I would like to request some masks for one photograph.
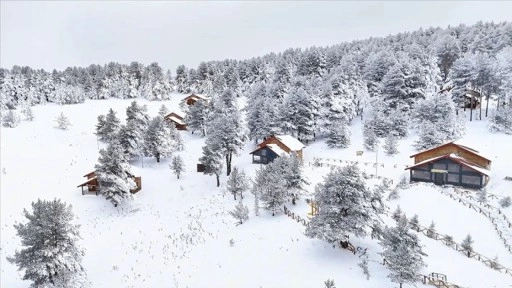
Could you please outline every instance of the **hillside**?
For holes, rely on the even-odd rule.
[[[244,201],[251,211],[249,221],[237,227],[228,212],[237,204],[225,190],[226,176],[221,175],[221,187],[215,187],[215,178],[195,172],[204,139],[196,134],[181,132],[185,145],[184,151],[178,152],[184,159],[187,171],[180,180],[170,172],[168,158],[157,164],[154,158],[131,162],[133,174],[142,176],[142,188],[134,201],[115,208],[103,198],[90,195],[83,196],[77,186],[84,181],[83,176],[94,168],[98,158],[98,150],[104,146],[94,135],[97,116],[106,113],[111,106],[121,119],[125,119],[125,110],[132,100],[111,99],[107,100],[86,100],[81,104],[60,106],[52,104],[34,106],[35,121],[22,123],[14,129],[1,127],[1,182],[0,190],[1,244],[0,248],[1,287],[28,287],[30,282],[22,281],[16,267],[6,261],[6,257],[21,247],[12,224],[24,220],[22,211],[38,198],[47,199],[59,198],[71,205],[81,227],[82,245],[86,252],[83,263],[93,287],[322,287],[324,281],[332,278],[339,287],[396,287],[386,276],[389,272],[383,264],[377,240],[350,238],[353,245],[369,249],[371,278],[367,280],[357,265],[359,259],[348,251],[333,247],[322,241],[305,237],[303,225],[281,213],[274,217],[264,210],[260,216],[253,216],[253,195],[247,194]],[[512,254],[505,249],[502,241],[487,218],[442,194],[441,188],[427,184],[415,184],[400,192],[400,198],[386,203],[392,212],[398,204],[409,217],[418,213],[420,225],[427,226],[434,220],[438,233],[451,234],[458,243],[469,233],[473,236],[475,250],[490,258],[497,256],[500,264],[512,269]],[[389,158],[380,150],[377,161],[384,164],[376,171],[372,164],[378,156],[373,152],[364,152],[362,156],[356,156],[356,151],[363,150],[361,121],[356,118],[350,126],[352,143],[348,149],[329,149],[322,139],[312,142],[304,151],[304,172],[311,183],[308,190],[311,195],[330,167],[313,167],[314,160],[319,157],[325,163],[344,164],[338,160],[359,162],[363,170],[393,179],[395,184],[407,172],[403,170],[412,160],[408,157],[415,152],[411,144],[417,138],[414,134],[399,142],[399,154]],[[425,275],[435,272],[448,275],[448,281],[464,287],[506,287],[512,285],[512,276],[490,269],[477,260],[471,259],[439,242],[419,234],[428,266],[421,271]],[[503,180],[505,176],[511,176],[509,168],[512,160],[510,135],[488,133],[485,118],[481,121],[467,122],[467,133],[460,141],[478,150],[493,161],[491,179],[486,192],[499,196],[512,196],[512,182]],[[253,141],[249,141],[242,152],[233,159],[233,164],[243,169],[253,178],[259,165],[251,163],[250,151],[255,147]],[[154,116],[164,102],[171,111],[176,110],[184,95],[175,93],[166,101],[150,101],[138,99],[139,103],[148,105],[150,115]],[[61,111],[68,116],[72,125],[68,131],[56,130],[54,119]],[[292,210],[304,219],[309,211],[305,195]],[[489,198],[489,204],[499,207],[497,199]],[[512,208],[502,210],[512,220]],[[385,223],[393,225],[393,220],[386,216]]]

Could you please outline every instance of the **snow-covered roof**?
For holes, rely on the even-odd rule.
[[[432,148],[425,150],[422,151],[410,156],[410,158],[414,157],[418,155],[438,148],[447,145],[452,144],[458,147],[471,153],[487,160],[489,161],[491,160],[487,158],[479,153],[479,151],[473,149],[461,144],[461,143],[454,141],[451,141],[444,143]]]
[[[181,125],[185,125],[185,122],[182,120],[178,118],[173,115],[168,117],[167,118],[167,119],[172,121],[176,123],[177,124]]]
[[[96,180],[97,178],[98,177],[94,177],[87,180],[87,181],[77,186],[78,187],[84,186],[91,182],[92,181]]]
[[[196,96],[199,98],[206,100],[208,99],[208,97],[201,94],[194,94],[196,93],[192,94]]]
[[[173,113],[179,117],[184,118],[185,118],[185,114],[183,112],[179,111],[173,111],[171,114]]]
[[[265,147],[267,147],[272,151],[279,156],[284,156],[288,155],[288,153],[282,149],[276,144],[266,144]]]
[[[437,160],[444,158],[448,158],[462,165],[472,169],[478,172],[487,176],[490,176],[490,171],[475,164],[469,161],[464,158],[457,155],[453,153],[449,154],[448,154],[431,158],[420,162],[406,168],[404,169],[406,170],[423,165],[427,163],[434,162]]]
[[[276,138],[282,143],[286,146],[292,151],[298,151],[303,149],[304,147],[305,149],[305,145],[295,138],[289,135],[275,135]]]

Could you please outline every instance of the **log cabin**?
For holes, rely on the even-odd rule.
[[[438,185],[443,185],[448,184],[471,188],[482,188],[489,182],[490,174],[491,160],[479,154],[479,152],[466,146],[456,143],[452,141],[441,145],[418,153],[411,156],[414,160],[414,165],[407,167],[406,170],[410,170],[410,180],[415,181],[432,182]]]
[[[83,177],[87,177],[87,181],[77,186],[77,188],[81,187],[82,189],[82,195],[87,195],[85,194],[92,193],[98,195],[99,191],[98,191],[99,186],[96,173],[97,172],[93,171],[83,176]],[[133,194],[134,194],[140,191],[142,187],[141,184],[141,176],[137,177],[132,175],[130,175],[133,179],[136,184],[136,188],[129,191]],[[87,190],[85,192],[84,189],[85,186],[87,186]]]
[[[186,126],[187,126],[185,122],[184,121],[184,117],[185,117],[182,113],[178,112],[172,112],[170,113],[164,117],[164,120],[168,123],[175,125],[176,129],[179,130],[187,130]]]
[[[302,162],[303,156],[303,148],[305,148],[305,145],[295,138],[291,136],[287,135],[274,135],[269,137],[262,142],[258,144],[256,149],[251,152],[253,158],[251,162],[255,163],[268,164],[269,162],[273,162],[275,158],[283,156],[289,155],[293,152]]]
[[[194,105],[198,100],[204,100],[208,101],[209,99],[209,98],[203,95],[199,94],[194,94],[194,93],[186,97],[182,100],[183,102],[190,106],[190,105]]]

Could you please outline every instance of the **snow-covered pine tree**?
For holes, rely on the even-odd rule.
[[[16,110],[8,109],[7,112],[2,113],[4,114],[2,118],[2,124],[4,127],[13,128],[17,127],[18,126],[20,122],[20,118]]]
[[[420,129],[419,138],[415,141],[414,145],[417,150],[423,150],[432,148],[441,144],[444,142],[444,136],[439,131],[437,126],[431,122],[425,121]]]
[[[203,164],[205,169],[203,174],[210,175],[216,175],[217,187],[221,186],[220,185],[220,175],[222,172],[223,165],[222,156],[219,152],[219,148],[215,142],[209,144],[207,143],[203,148],[203,156],[198,160]]]
[[[436,230],[435,232],[435,223],[432,221],[428,229],[427,230],[427,236],[431,238],[433,238],[435,234]]]
[[[416,213],[409,221],[409,222],[411,229],[416,230],[418,229],[419,221],[418,216]]]
[[[328,133],[326,143],[329,147],[334,148],[347,148],[350,144],[350,131],[345,121],[343,120],[339,120],[335,122],[331,122],[331,125],[329,125]]]
[[[59,199],[50,200],[39,200],[32,203],[32,214],[24,208],[24,216],[28,219],[28,223],[20,223],[14,225],[18,235],[21,239],[24,248],[15,252],[14,256],[8,257],[8,261],[18,266],[18,270],[24,270],[23,280],[33,281],[31,287],[57,287],[62,288],[67,287],[74,288],[85,287],[89,284],[86,278],[86,273],[81,263],[84,252],[78,244],[80,237],[79,225],[73,224],[74,218],[72,207]]]
[[[130,166],[127,160],[122,147],[115,137],[109,143],[106,150],[101,148],[98,162],[95,166],[95,172],[97,176],[99,193],[112,203],[116,208],[118,204],[133,198],[131,190],[137,188],[130,170]]]
[[[503,197],[499,202],[500,206],[503,208],[507,208],[511,206],[512,205],[512,201],[510,196],[505,196],[507,197]]]
[[[151,157],[155,157],[159,164],[161,157],[166,157],[170,156],[173,151],[176,147],[175,147],[170,128],[166,124],[161,116],[157,114],[151,121],[144,137],[144,147],[145,155]]]
[[[382,199],[379,199],[380,195],[371,190],[366,185],[362,173],[358,167],[354,164],[332,170],[324,179],[323,183],[318,184],[315,188],[314,199],[318,206],[318,213],[311,219],[310,224],[306,229],[306,236],[313,238],[317,238],[331,242],[336,242],[344,240],[346,235],[351,233],[358,237],[365,237],[369,232],[369,230],[379,229],[381,220],[379,214],[382,210],[378,207],[382,204]]]
[[[244,171],[235,166],[232,171],[227,181],[227,190],[234,196],[234,200],[236,200],[236,196],[239,195],[243,200],[243,192],[249,189],[249,181]]]
[[[286,201],[287,196],[286,181],[282,175],[275,174],[270,168],[269,170],[269,165],[263,169],[257,171],[255,186],[258,192],[259,198],[263,204],[263,208],[268,211],[272,212],[272,216],[274,216],[281,211],[283,206]]]
[[[473,245],[474,241],[469,233],[463,241],[462,240],[461,246],[464,250],[468,256],[469,258],[471,254],[472,251],[473,253]]]
[[[126,122],[133,121],[135,122],[135,127],[137,127],[137,130],[142,134],[145,132],[148,127],[150,122],[150,118],[147,111],[147,106],[145,105],[140,106],[136,101],[132,101],[130,105],[130,106],[127,107],[126,111],[127,119],[126,117]],[[107,115],[107,119],[108,121],[108,117]]]
[[[34,115],[32,110],[30,106],[27,106],[22,112],[25,116],[25,120],[29,121],[33,121],[34,119]]]
[[[247,206],[243,204],[243,199],[241,196],[234,210],[229,212],[229,214],[239,222],[237,225],[239,224],[243,224],[243,222],[248,220],[249,216],[249,210]]]
[[[245,130],[242,124],[241,114],[237,108],[234,97],[231,91],[227,90],[219,97],[219,101],[215,103],[215,111],[208,130],[208,136],[205,142],[208,145],[212,145],[212,142],[216,142],[215,146],[219,148],[221,153],[225,159],[226,168],[226,172],[229,177],[231,170],[231,166],[232,156],[237,154],[242,147],[246,139]]]
[[[375,151],[377,148],[379,144],[379,139],[378,139],[370,122],[365,122],[363,126],[363,143],[365,148],[369,151]]]
[[[396,221],[399,221],[400,217],[403,215],[403,211],[402,211],[400,206],[398,205],[396,209],[393,213],[391,217]]]
[[[99,115],[97,118],[98,121],[95,127],[96,133],[95,131],[95,136],[96,134],[98,138],[103,140],[105,136],[104,131],[103,133],[103,128],[105,125],[106,120],[106,116],[104,115]]]
[[[97,134],[100,140],[108,142],[114,139],[117,135],[119,131],[121,123],[119,117],[118,119],[116,113],[111,107],[108,113],[104,119],[104,123],[100,118],[101,116],[98,117]]]
[[[71,124],[69,120],[64,114],[62,111],[56,118],[55,120],[57,123],[57,128],[64,130],[67,130]]]
[[[422,251],[417,235],[409,231],[409,225],[405,215],[402,215],[397,223],[396,227],[386,227],[383,232],[383,237],[380,242],[381,246],[383,247],[383,251],[381,254],[385,259],[390,272],[388,276],[392,281],[390,282],[399,283],[400,287],[401,288],[403,284],[414,284],[420,281],[419,274],[421,268],[426,266],[422,258],[425,255]]]
[[[211,105],[206,101],[201,99],[197,101],[196,100],[195,104],[189,107],[184,120],[187,124],[187,128],[193,133],[196,131],[200,131],[202,136],[206,136],[208,125],[209,120],[210,122],[211,116]]]
[[[159,115],[163,117],[167,116],[169,113],[169,111],[165,105],[166,104],[162,104],[158,112]]]
[[[297,199],[299,199],[301,194],[307,190],[305,186],[309,184],[303,172],[302,167],[300,160],[297,156],[293,154],[287,157],[280,157],[276,159],[271,163],[267,167],[269,171],[268,173],[272,173],[277,175],[281,175],[284,180],[286,184],[286,191],[287,189],[286,197],[289,198],[293,205],[295,205]]]
[[[441,72],[442,80],[446,82],[448,79],[450,70],[454,63],[460,55],[461,51],[458,39],[454,36],[447,33],[443,33],[436,41],[434,45],[436,51],[438,62],[439,67]]]
[[[281,105],[281,114],[282,131],[286,133],[297,137],[298,139],[307,143],[314,138],[315,128],[315,120],[317,113],[314,101],[312,95],[310,95],[301,87],[293,89],[285,99],[283,105]]]
[[[395,135],[392,134],[394,133],[389,133],[385,140],[384,147],[384,148],[386,155],[394,155],[398,153],[398,148],[397,150],[398,143]]]
[[[491,132],[501,132],[512,136],[512,104],[508,104],[492,111],[488,123],[488,127]]]
[[[140,140],[142,136],[135,126],[135,121],[128,121],[126,125],[121,125],[118,134],[118,140],[123,149],[127,159],[132,159],[136,157],[136,156],[140,156],[142,151],[142,147],[140,147]]]
[[[185,167],[184,162],[180,155],[177,155],[173,157],[171,161],[170,168],[177,177],[179,179],[182,173],[185,172]]]

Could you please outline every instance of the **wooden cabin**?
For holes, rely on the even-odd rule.
[[[479,155],[477,151],[470,148],[453,142],[450,142],[411,156],[414,157],[414,165],[407,167],[406,170],[410,170],[410,180],[415,181],[432,182],[438,185],[443,185],[448,184],[472,188],[482,188],[489,182],[491,161],[483,156]]]
[[[194,94],[194,93],[186,97],[182,100],[183,102],[190,106],[190,105],[194,105],[198,100],[204,100],[208,101],[209,99],[209,98],[203,95],[199,94]]]
[[[303,148],[305,148],[305,145],[295,138],[291,136],[287,135],[274,135],[269,137],[265,140],[257,145],[257,147],[254,151],[250,152],[253,158],[253,163],[257,163],[266,164],[273,161],[275,158],[287,155],[294,153],[301,161],[303,158]]]
[[[82,188],[82,195],[87,195],[85,194],[92,193],[98,195],[98,188],[99,186],[96,174],[94,171],[83,176],[87,177],[87,181],[77,186]],[[133,194],[134,194],[140,191],[142,187],[141,184],[141,176],[137,177],[132,175],[130,175],[133,179],[136,184],[136,188],[129,191]],[[87,190],[85,192],[84,189],[85,186],[87,186]]]
[[[165,116],[164,119],[165,121],[169,123],[174,124],[177,130],[187,130],[186,126],[187,126],[185,122],[184,121],[184,117],[185,117],[182,113],[178,112],[171,112],[171,113]]]
[[[481,95],[479,92],[472,90],[467,90],[467,93],[465,94],[463,106],[460,108],[470,108],[474,109],[479,107],[480,105],[481,99]]]

